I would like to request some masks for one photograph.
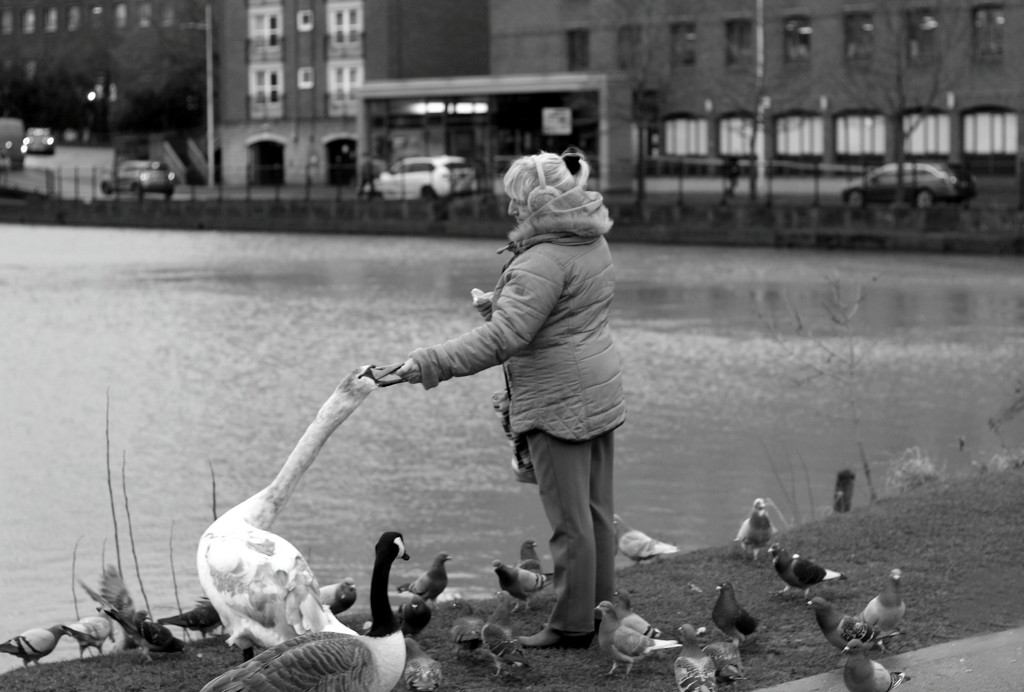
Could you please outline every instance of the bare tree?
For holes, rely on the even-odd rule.
[[[847,68],[840,83],[851,100],[883,113],[893,129],[894,156],[898,165],[897,200],[903,200],[903,173],[907,144],[932,115],[952,105],[946,103],[947,95],[964,81],[966,61],[950,57],[970,40],[971,11],[956,0],[938,0],[926,7],[912,0],[877,0],[855,15],[847,15],[847,22],[865,22],[853,28],[865,38],[860,45],[847,44]]]

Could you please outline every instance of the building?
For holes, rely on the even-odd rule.
[[[359,91],[363,82],[365,38],[362,0],[253,0],[218,4],[218,136],[222,162],[221,175],[225,184],[319,184],[348,185],[356,182],[362,113]]]

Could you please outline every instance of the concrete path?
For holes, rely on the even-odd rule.
[[[946,643],[906,653],[876,659],[891,671],[904,671],[909,677],[898,689],[910,692],[1019,692],[1024,689],[1024,628],[1010,630]],[[841,666],[833,671],[766,688],[761,688],[756,692],[846,692]]]

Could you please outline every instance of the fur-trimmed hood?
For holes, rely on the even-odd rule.
[[[510,244],[516,251],[520,251],[533,244],[557,239],[572,240],[573,236],[588,241],[606,234],[610,231],[613,223],[604,204],[602,195],[596,192],[587,191],[579,186],[559,195],[545,204],[538,210],[517,225],[509,234]]]

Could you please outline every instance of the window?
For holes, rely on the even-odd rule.
[[[823,118],[819,115],[787,115],[778,117],[775,122],[775,146],[777,155],[789,157],[819,157],[823,155],[824,149],[824,131]]]
[[[296,17],[296,27],[299,32],[309,32],[313,30],[314,26],[314,20],[312,11],[308,9],[298,10]]]
[[[619,27],[617,38],[617,67],[622,70],[632,70],[640,66],[640,52],[642,48],[642,31],[640,26],[633,25]]]
[[[38,65],[37,61],[33,59],[25,60],[24,67],[24,74],[26,79],[30,81],[34,81],[38,71]]]
[[[689,116],[681,116],[669,119],[664,122],[664,150],[667,155],[688,156],[707,156],[709,151],[708,123],[706,119]]]
[[[352,7],[339,5],[334,7],[329,7],[327,15],[328,27],[328,32],[333,43],[338,44],[353,42],[361,42],[363,29],[362,15],[358,7]]]
[[[277,103],[282,99],[280,70],[276,68],[258,68],[251,71],[251,95],[255,103],[260,104]]]
[[[171,4],[166,4],[162,6],[161,15],[161,25],[165,27],[172,27],[175,23],[175,9]]]
[[[115,3],[114,8],[115,26],[119,29],[124,29],[127,25],[128,12],[126,3],[121,2]]]
[[[141,28],[148,28],[152,26],[153,14],[152,2],[141,2],[138,6],[138,26]]]
[[[32,8],[22,9],[21,20],[21,32],[24,34],[31,34],[35,33],[36,25],[36,17],[35,10]]]
[[[903,117],[904,147],[905,153],[914,156],[947,156],[950,152],[950,119],[947,113],[906,113]]]
[[[567,54],[568,58],[567,65],[569,71],[584,71],[589,69],[589,32],[584,29],[575,29],[567,32]]]
[[[1017,151],[1018,133],[1018,118],[1016,113],[1007,111],[982,111],[965,114],[963,121],[963,139],[964,153],[972,155],[1015,155]]]
[[[341,101],[352,99],[354,95],[354,90],[362,86],[362,66],[357,62],[335,64],[328,72],[328,91],[332,100]]]
[[[3,9],[0,13],[0,35],[9,35],[13,34],[14,28],[14,17],[13,10],[9,9]]]
[[[270,48],[280,46],[280,16],[274,11],[260,11],[250,13],[250,31],[249,35],[253,46],[260,48]]]
[[[975,8],[973,12],[973,53],[976,61],[1001,62],[1003,57],[1005,14],[1002,6],[984,6]]]
[[[844,15],[844,34],[845,56],[848,61],[871,60],[874,50],[874,26],[872,14],[863,12],[855,12]]]
[[[692,22],[673,23],[670,28],[671,54],[672,66],[688,66],[696,64],[696,24]]]
[[[45,8],[44,15],[44,31],[48,33],[55,33],[59,27],[59,12],[57,8],[53,7]]]
[[[314,75],[313,68],[308,66],[298,68],[297,75],[297,85],[299,89],[307,90],[313,88],[314,84]]]
[[[914,63],[925,63],[935,60],[938,55],[938,34],[939,22],[933,11],[925,9],[918,9],[906,12],[907,32],[907,58]]]
[[[886,148],[886,121],[882,115],[872,114],[848,114],[838,116],[835,120],[836,155],[853,157],[866,156],[884,156]]]
[[[65,24],[67,31],[74,32],[79,29],[81,21],[81,8],[75,4],[66,8],[65,13]]]
[[[752,24],[750,20],[728,20],[725,25],[726,39],[726,65],[732,65],[750,64],[753,60],[753,35]]]
[[[808,17],[787,17],[783,23],[784,31],[784,58],[787,63],[805,63],[810,61],[812,28]]]
[[[744,157],[752,155],[752,144],[754,129],[754,119],[747,116],[729,116],[722,118],[719,122],[719,154]]]

